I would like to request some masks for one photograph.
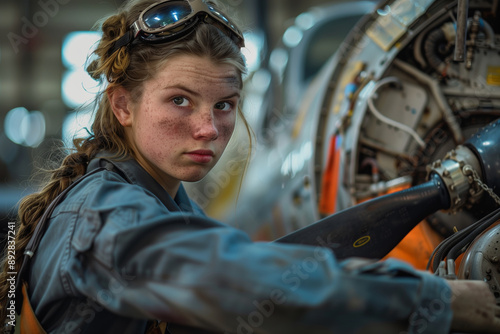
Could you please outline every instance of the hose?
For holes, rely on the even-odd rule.
[[[399,122],[393,120],[381,114],[375,106],[373,102],[373,97],[375,96],[378,89],[383,86],[390,83],[396,83],[399,87],[403,87],[402,86],[398,78],[394,77],[387,77],[382,79],[376,83],[373,92],[367,101],[368,106],[370,111],[376,118],[382,122],[399,129],[409,134],[413,137],[420,147],[425,148],[425,142],[413,129],[406,125]]]
[[[475,223],[459,231],[442,241],[436,248],[432,254],[427,265],[427,269],[432,268],[432,272],[436,272],[440,263],[446,259],[456,260],[460,254],[464,253],[466,247],[480,234],[493,224],[500,219],[500,208],[493,211]]]

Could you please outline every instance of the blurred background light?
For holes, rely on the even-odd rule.
[[[100,33],[91,31],[78,31],[67,34],[63,42],[62,49],[62,61],[65,67],[69,69],[79,69],[84,68],[88,58],[96,47],[101,35]]]
[[[99,91],[100,87],[99,83],[92,79],[87,72],[82,69],[78,70],[71,70],[64,73],[62,81],[62,99],[67,106],[74,109],[92,101]]]
[[[26,108],[22,107],[11,109],[7,114],[4,123],[4,128],[6,136],[13,142],[20,145],[31,147],[37,147],[45,139],[46,124],[44,115],[39,111],[33,111],[29,112]]]
[[[388,5],[387,5],[382,9],[377,9],[377,13],[381,16],[386,16],[391,13],[391,7]]]
[[[266,70],[265,69],[261,69],[257,71],[256,71],[253,77],[251,82],[253,86],[257,88],[261,94],[268,90],[270,86],[271,82],[271,77],[270,73]]]
[[[245,42],[245,47],[241,50],[246,60],[247,65],[248,73],[251,73],[255,71],[260,67],[262,60],[262,56],[265,45],[265,38],[263,32],[253,31],[255,32],[246,33],[244,34]]]
[[[21,145],[23,142],[22,134],[19,130],[23,121],[23,119],[27,116],[29,112],[26,108],[22,107],[18,107],[13,109],[8,112],[5,118],[4,125],[4,129],[7,136],[11,141],[17,144]]]
[[[247,84],[245,97],[243,106],[243,110],[246,117],[246,119],[251,126],[255,127],[259,125],[257,124],[259,115],[258,111],[261,110],[264,102],[265,92],[270,89],[271,81],[271,75],[269,71],[265,69],[257,69],[254,73],[251,79]]]
[[[281,81],[288,62],[289,56],[288,52],[286,49],[282,48],[276,48],[271,52],[269,60],[269,65],[271,70],[278,74],[279,79],[281,83]]]
[[[295,47],[299,44],[302,39],[303,35],[303,32],[299,27],[295,26],[290,26],[285,32],[283,36],[283,42],[287,47],[291,48]]]
[[[88,58],[95,49],[100,38],[101,34],[97,32],[87,31],[77,31],[67,34],[63,42],[62,49],[62,61],[67,70],[64,74],[62,79],[61,90],[63,102],[69,107],[73,109],[81,106],[92,101],[99,91],[100,87],[99,83],[92,79],[85,70],[88,63]]]
[[[306,13],[302,13],[296,17],[295,22],[295,24],[303,30],[307,30],[311,28],[315,23],[315,19],[313,14],[309,12],[304,12]]]
[[[74,148],[73,141],[74,138],[86,138],[90,136],[91,127],[93,120],[93,112],[89,109],[81,109],[81,110],[73,112],[67,115],[64,120],[62,127],[62,139],[66,148]]]
[[[45,136],[46,127],[45,118],[43,114],[39,111],[31,111],[23,120],[21,124],[21,132],[24,138],[24,145],[31,147],[37,147],[44,140]]]

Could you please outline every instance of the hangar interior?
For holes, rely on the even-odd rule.
[[[415,231],[428,242],[424,251],[420,243],[410,243],[408,252],[418,260],[414,265],[423,269],[433,250],[443,239],[455,234],[477,236],[467,228],[486,219],[490,223],[499,200],[500,168],[495,149],[497,123],[482,129],[500,116],[500,79],[498,1],[479,0],[461,1],[384,1],[385,6],[373,1],[340,2],[324,1],[297,2],[290,0],[268,1],[225,0],[224,5],[241,21],[246,39],[245,55],[249,68],[245,91],[244,111],[255,132],[255,151],[248,155],[236,146],[228,149],[229,153],[244,153],[242,157],[233,158],[228,154],[209,177],[187,189],[210,215],[246,230],[257,240],[268,240],[290,235],[314,222],[347,209],[345,221],[359,228],[359,233],[346,223],[336,222],[336,236],[348,235],[333,241],[346,247],[345,256],[366,255],[376,236],[391,249],[408,233]],[[22,195],[32,191],[38,180],[36,170],[57,155],[57,150],[70,145],[75,132],[83,136],[90,119],[88,102],[98,88],[82,71],[88,51],[99,36],[91,30],[95,22],[120,5],[119,1],[88,1],[64,0],[15,1],[2,1],[0,13],[0,124],[0,196],[4,223],[11,219],[13,206]],[[497,258],[493,255],[476,262],[467,262],[468,267],[460,272],[463,277],[486,277],[486,272],[496,268]],[[487,249],[496,254],[497,236],[491,235],[475,244],[474,254]],[[379,202],[379,214],[368,210],[370,200],[390,195]],[[246,166],[233,175],[226,167],[235,161]],[[450,250],[450,246],[439,252],[438,260]],[[365,205],[358,215],[350,209]],[[386,256],[385,251],[372,256]],[[416,225],[425,218],[425,225]],[[404,253],[392,254],[404,258]]]
[[[87,1],[71,0],[5,0],[0,3],[0,112],[0,202],[3,221],[7,219],[5,215],[27,189],[36,184],[37,170],[56,148],[61,147],[61,140],[67,145],[75,131],[88,123],[87,115],[80,106],[91,100],[97,88],[95,83],[83,71],[87,55],[98,35],[94,28],[96,22],[108,15],[121,5],[122,0],[91,0]],[[280,0],[269,1],[222,0],[221,4],[240,22],[247,37],[247,52],[252,61],[251,69],[257,68],[266,57],[267,45],[274,46],[297,15],[315,5],[322,5],[326,1],[315,1],[301,2]]]

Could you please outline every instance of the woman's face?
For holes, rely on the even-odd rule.
[[[155,76],[144,84],[142,97],[139,101],[128,103],[131,118],[125,123],[127,135],[139,162],[173,197],[181,181],[197,181],[203,178],[214,166],[219,159],[227,145],[234,130],[238,105],[240,97],[240,79],[235,66],[216,64],[207,58],[187,55],[173,57]]]

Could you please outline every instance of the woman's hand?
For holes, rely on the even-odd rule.
[[[479,333],[500,333],[500,306],[497,305],[494,297],[487,284],[483,281],[465,280],[450,280],[448,282],[452,291],[451,304],[451,308],[453,312],[452,326],[451,327],[452,331]]]

